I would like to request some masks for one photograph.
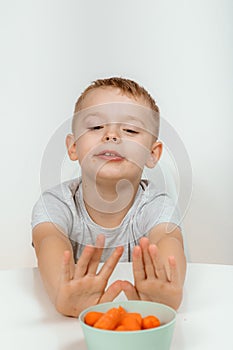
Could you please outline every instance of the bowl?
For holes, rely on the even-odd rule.
[[[146,301],[123,301],[111,302],[100,304],[87,308],[79,315],[79,319],[85,338],[88,350],[118,350],[122,349],[127,350],[169,350],[170,348],[176,317],[176,311],[170,307],[163,304]],[[129,312],[135,312],[139,313],[144,317],[149,315],[153,315],[159,318],[162,326],[145,330],[133,331],[114,331],[98,329],[85,324],[84,318],[87,313],[91,311],[105,312],[114,307],[116,308],[121,306]]]

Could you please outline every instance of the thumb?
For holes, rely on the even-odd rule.
[[[140,299],[136,289],[134,285],[128,281],[122,281],[121,283],[122,289],[124,292],[127,298],[127,299],[132,300],[138,300]]]
[[[122,289],[122,281],[118,280],[114,282],[113,282],[107,289],[104,293],[99,302],[100,303],[108,302],[112,301],[121,293]]]

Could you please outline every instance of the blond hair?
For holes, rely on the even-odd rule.
[[[75,109],[74,113],[78,112],[81,108],[81,105],[88,93],[94,89],[110,87],[120,89],[122,93],[137,100],[137,98],[143,97],[145,101],[151,109],[158,113],[159,113],[159,109],[155,101],[147,91],[144,87],[140,86],[139,84],[132,80],[119,77],[110,77],[112,78],[100,79],[96,80],[84,90],[78,99],[75,105]]]

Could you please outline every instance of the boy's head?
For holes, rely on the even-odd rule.
[[[70,158],[73,160],[79,160],[82,170],[94,173],[97,166],[99,175],[108,176],[112,179],[113,177],[117,178],[116,172],[119,177],[130,176],[139,178],[144,166],[154,167],[160,157],[162,149],[162,144],[157,141],[159,126],[159,110],[154,100],[145,89],[132,80],[114,77],[112,78],[95,80],[80,96],[75,106],[75,111],[72,124],[72,129],[73,135],[68,135],[67,140],[67,146]],[[100,167],[103,171],[99,171]]]

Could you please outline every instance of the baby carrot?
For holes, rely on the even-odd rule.
[[[141,328],[142,322],[142,317],[140,313],[138,313],[128,312],[124,314],[122,318],[123,320],[123,317],[127,317],[128,316],[132,317],[136,319],[140,326]]]
[[[145,317],[142,320],[142,327],[143,329],[147,329],[154,328],[160,326],[160,321],[157,317],[150,315]]]
[[[127,312],[122,306],[119,306],[118,308],[120,312],[121,316],[121,317],[125,315]]]
[[[128,315],[126,315],[121,321],[121,325],[125,327],[127,331],[128,330],[131,331],[141,330],[141,326],[135,317]]]
[[[119,325],[116,329],[115,327],[115,331],[127,331],[127,328],[125,326],[121,325]]]
[[[121,311],[117,308],[113,308],[109,310],[100,317],[94,325],[95,329],[96,328],[107,330],[114,330],[118,324],[120,320],[121,316]]]
[[[85,323],[91,326],[93,326],[103,314],[102,312],[98,312],[92,311],[94,312],[89,312],[86,314],[84,319]]]

